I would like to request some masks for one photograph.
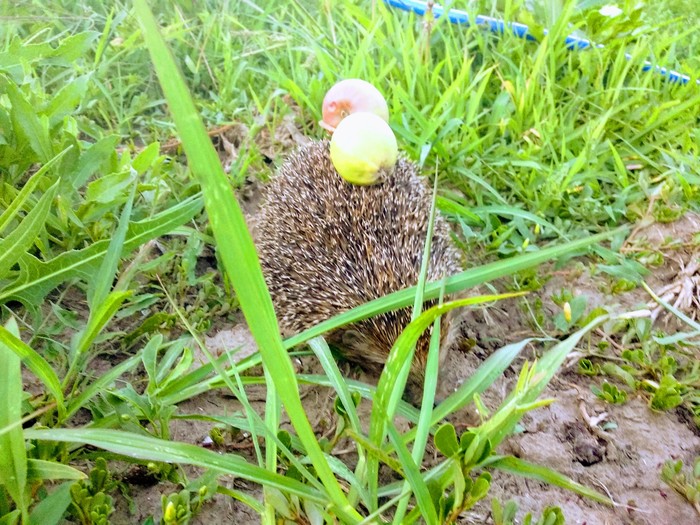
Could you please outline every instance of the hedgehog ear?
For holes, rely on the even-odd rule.
[[[359,331],[352,329],[348,329],[343,332],[341,338],[342,345],[349,348],[356,347],[362,343],[364,339]]]

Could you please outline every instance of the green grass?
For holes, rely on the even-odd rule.
[[[341,0],[315,2],[149,2],[154,21],[145,2],[26,2],[0,14],[0,267],[0,359],[7,370],[0,414],[0,520],[5,523],[97,522],[113,510],[102,462],[85,482],[75,467],[96,456],[88,444],[115,458],[148,465],[154,476],[182,485],[151,513],[182,524],[216,491],[248,504],[270,524],[280,516],[293,523],[312,517],[354,523],[381,517],[398,522],[448,523],[487,495],[494,468],[546,481],[603,502],[607,498],[548,469],[498,454],[496,448],[526,412],[549,402],[536,400],[569,351],[603,318],[560,319],[546,329],[561,336],[536,364],[524,365],[516,388],[492,416],[460,436],[442,420],[474,400],[513,362],[529,340],[507,345],[490,356],[467,382],[433,410],[430,394],[422,412],[400,400],[406,378],[406,359],[423,330],[452,308],[500,299],[494,295],[449,302],[420,313],[421,300],[468,289],[499,277],[521,276],[549,260],[592,252],[612,276],[633,278],[643,270],[640,263],[616,252],[630,226],[643,219],[669,220],[700,206],[700,87],[672,85],[639,69],[646,59],[700,77],[700,18],[682,2],[668,0],[652,7],[627,2],[622,16],[606,20],[594,7],[547,1],[529,12],[516,2],[499,3],[493,12],[551,31],[539,44],[437,21],[427,30],[418,17],[386,8],[382,2]],[[290,120],[306,135],[319,139],[320,102],[331,83],[348,76],[370,80],[387,96],[393,128],[405,153],[438,177],[437,207],[456,224],[456,243],[485,262],[455,277],[381,297],[283,342],[252,242],[232,189],[243,189],[249,180],[267,180],[289,150],[282,125]],[[396,343],[376,388],[343,378],[321,335],[329,329],[399,307],[415,305],[415,319]],[[696,369],[670,363],[665,347],[631,320],[620,319],[640,342],[640,353],[626,355],[627,367],[601,371],[649,394],[653,408],[697,407]],[[211,325],[223,317],[230,322],[239,307],[262,352],[234,364],[226,355],[192,370],[193,350]],[[256,451],[249,459],[169,440],[177,419],[200,419],[252,433]],[[299,383],[324,385],[336,394],[337,439],[318,442],[299,398]],[[223,387],[242,402],[241,414],[180,414],[178,404]],[[226,174],[205,131],[232,123],[243,125],[237,154]],[[323,376],[295,375],[287,350],[307,341],[325,371]],[[264,486],[264,502],[218,483],[215,475],[232,474]],[[563,37],[575,30],[607,47],[572,53],[563,46]],[[354,441],[359,462],[351,468],[332,454],[341,436]],[[247,385],[267,385],[265,414],[255,413],[247,397]],[[433,440],[445,457],[436,467],[421,469],[426,440]],[[205,467],[211,476],[192,480],[170,463]],[[371,421],[361,422],[355,408],[361,396],[373,401]],[[119,364],[97,376],[92,361],[106,355]],[[38,382],[31,395],[22,380],[20,360]],[[387,485],[378,474],[383,463],[403,481]],[[395,426],[395,414],[410,420],[415,428],[402,434]],[[425,390],[434,392],[438,378],[433,366]],[[164,153],[160,147],[175,137],[182,143]],[[592,375],[601,372],[590,360],[581,367]],[[294,428],[281,430],[283,408]]]

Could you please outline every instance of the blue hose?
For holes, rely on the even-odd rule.
[[[477,15],[474,20],[475,24],[486,28],[492,32],[502,34],[508,30],[518,37],[531,41],[538,41],[530,32],[528,26],[517,22],[507,22],[495,18],[482,15]],[[438,18],[445,14],[452,23],[460,25],[472,25],[469,14],[464,11],[453,9],[446,9],[436,4],[432,8],[433,17]],[[642,71],[653,71],[664,77],[670,82],[688,84],[691,80],[689,76],[667,68],[654,65],[647,61],[642,67]],[[418,0],[384,0],[387,5],[424,16],[428,10],[426,3]],[[602,48],[603,44],[595,44],[587,39],[569,35],[565,41],[568,50],[580,50],[589,49],[593,47]],[[632,59],[631,54],[624,54],[627,61]],[[696,84],[700,86],[700,79],[696,79]]]

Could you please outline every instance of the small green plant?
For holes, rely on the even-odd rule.
[[[600,366],[587,358],[581,358],[578,363],[578,371],[580,374],[592,376],[598,375],[600,372]]]
[[[627,398],[627,393],[619,389],[614,385],[604,381],[600,388],[592,384],[591,388],[592,392],[598,397],[611,404],[620,404],[626,402]]]
[[[557,330],[565,333],[571,330],[572,327],[578,327],[583,326],[579,323],[584,319],[584,315],[588,302],[586,296],[573,296],[571,292],[567,290],[562,290],[560,294],[552,296],[552,301],[563,309],[554,316],[554,325]],[[584,321],[583,325],[587,324]]]
[[[178,492],[167,494],[163,494],[161,498],[161,504],[162,516],[159,522],[160,525],[187,525],[190,521],[199,511],[204,503],[211,499],[215,495],[217,488],[217,473],[210,471],[203,476],[188,483],[183,489]]]
[[[110,516],[114,511],[112,498],[109,494],[114,491],[116,486],[107,467],[107,461],[102,457],[98,457],[86,480],[78,481],[71,486],[70,492],[73,512],[82,525],[108,525]]]
[[[277,517],[277,523],[284,525],[290,525],[308,523],[323,523],[323,516],[322,507],[316,503],[308,501],[293,495],[287,496],[277,489],[270,487],[265,490],[266,499],[274,509]]]
[[[163,515],[160,521],[160,525],[187,525],[195,512],[190,497],[190,492],[186,488],[177,493],[167,495],[163,495],[161,499]]]
[[[682,404],[685,395],[689,392],[689,388],[681,383],[671,375],[664,375],[658,384],[654,384],[650,381],[645,381],[645,386],[651,387],[653,394],[649,402],[651,408],[657,410],[670,410]]]
[[[522,522],[516,522],[516,515],[518,508],[516,501],[510,500],[504,505],[497,499],[494,498],[491,502],[491,515],[494,525],[514,525],[517,523],[522,523],[522,525],[565,525],[565,519],[560,507],[549,506],[544,509],[540,518],[533,518],[532,514],[528,513],[523,517]]]
[[[661,475],[661,479],[687,500],[700,514],[700,456],[695,458],[692,471],[684,470],[682,461],[667,461],[662,468]]]
[[[475,466],[489,457],[492,452],[492,446],[489,440],[482,441],[481,437],[475,432],[464,432],[458,442],[454,427],[447,423],[439,428],[434,437],[435,445],[440,452],[447,457],[452,457],[456,459],[452,471],[452,489],[444,494],[444,487],[433,486],[431,493],[438,496],[436,504],[439,514],[440,523],[454,523],[461,512],[468,510],[476,503],[486,496],[490,488],[491,476],[487,473],[482,473],[474,477],[469,474]]]
[[[692,357],[697,345],[692,333],[680,333],[670,336],[658,331],[653,331],[650,318],[643,318],[621,319],[612,324],[609,331],[619,341],[615,346],[624,348],[619,352],[619,357],[609,352],[613,348],[609,343],[603,342],[598,345],[599,353],[580,359],[578,365],[579,373],[590,376],[604,375],[622,382],[629,390],[643,393],[647,396],[650,408],[657,410],[669,410],[682,405],[688,408],[697,420],[700,413],[700,362]],[[625,401],[627,392],[606,381],[601,387],[591,386],[593,392],[599,397],[610,403],[620,403]],[[700,328],[695,322],[692,328]]]

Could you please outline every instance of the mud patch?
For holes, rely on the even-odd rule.
[[[529,510],[539,514],[546,505],[560,505],[568,523],[589,524],[620,523],[640,525],[655,525],[663,523],[694,523],[698,518],[693,508],[661,481],[659,475],[663,463],[670,459],[680,459],[689,465],[700,452],[700,439],[672,413],[657,413],[650,411],[644,399],[635,398],[622,405],[604,405],[590,391],[584,380],[572,374],[566,374],[573,382],[555,381],[543,395],[557,400],[553,405],[529,413],[523,421],[525,431],[506,440],[502,451],[531,462],[551,468],[585,485],[607,494],[619,505],[613,508],[599,504],[545,484],[494,472],[493,495],[506,499],[515,499],[522,510]],[[606,421],[617,427],[604,432],[587,424],[581,406],[590,414],[607,413]]]

